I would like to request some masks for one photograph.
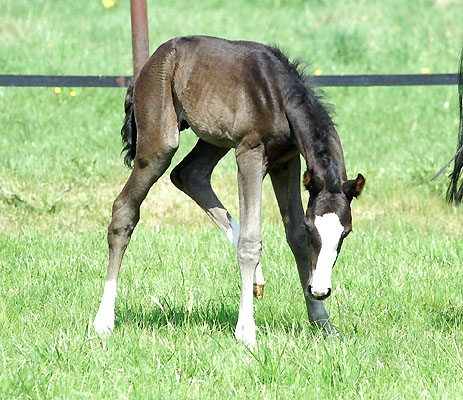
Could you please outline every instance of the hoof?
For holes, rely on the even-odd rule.
[[[261,300],[263,299],[264,289],[264,284],[254,284],[253,287],[253,292],[254,298],[258,299],[256,300]]]
[[[95,318],[93,325],[94,328],[97,333],[102,336],[110,336],[114,328],[114,317],[111,315],[102,315],[98,313]]]
[[[256,349],[257,344],[256,337],[256,330],[255,325],[253,322],[248,325],[243,325],[245,324],[238,323],[235,331],[235,337],[238,341],[243,343],[246,347],[252,351]]]
[[[322,329],[322,332],[324,339],[329,340],[342,340],[342,336],[341,335],[337,330],[335,327],[330,324],[328,326],[328,324],[320,328]]]
[[[236,337],[237,341],[242,343],[246,348],[252,352],[256,350],[257,348],[257,342],[255,337],[253,338],[240,338]]]

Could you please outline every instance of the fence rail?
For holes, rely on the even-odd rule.
[[[128,76],[64,76],[27,75],[0,75],[0,86],[29,87],[127,87],[132,77]]]
[[[383,86],[415,86],[438,85],[454,85],[458,83],[458,74],[453,74],[395,74],[391,75],[336,75],[318,76],[314,77],[317,85],[321,86],[342,87],[340,86],[349,87]]]
[[[396,74],[394,75],[337,75],[315,76],[313,78],[315,84],[319,86],[328,87],[351,87],[386,86],[415,86],[438,85],[456,85],[458,82],[458,74]],[[0,86],[19,87],[127,87],[132,79],[132,76],[83,76],[31,75],[0,75]]]

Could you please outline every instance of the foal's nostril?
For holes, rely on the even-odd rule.
[[[331,288],[328,288],[326,293],[316,292],[312,292],[312,286],[310,285],[307,286],[306,295],[313,298],[317,300],[324,300],[330,296],[331,292]]]
[[[305,290],[305,293],[304,294],[308,297],[312,297],[311,290],[311,286],[312,285],[308,284]]]

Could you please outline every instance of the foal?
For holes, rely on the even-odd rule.
[[[361,194],[365,181],[360,173],[355,180],[347,180],[341,144],[330,116],[298,70],[278,49],[252,42],[225,40],[211,37],[193,36],[172,39],[159,47],[147,62],[128,90],[125,102],[126,115],[122,133],[126,146],[125,164],[134,168],[125,186],[114,202],[111,222],[108,229],[109,263],[104,294],[93,325],[98,333],[108,333],[114,328],[114,308],[117,280],[123,254],[139,218],[139,209],[150,188],[167,169],[179,144],[179,132],[190,127],[199,138],[195,147],[171,173],[171,179],[175,186],[191,197],[209,216],[236,246],[241,276],[241,292],[238,321],[235,331],[235,337],[251,347],[256,344],[256,331],[253,313],[253,284],[256,293],[264,284],[260,263],[262,243],[261,214],[262,182],[266,174],[270,175],[285,228],[287,240],[296,260],[310,322],[320,327],[328,334],[332,331],[328,315],[322,301],[331,294],[331,272],[344,239],[351,230],[350,201]],[[235,149],[238,174],[240,226],[218,199],[210,184],[211,173],[218,162],[231,148]],[[300,190],[300,153],[307,166],[303,181],[310,194],[307,210],[304,216]]]

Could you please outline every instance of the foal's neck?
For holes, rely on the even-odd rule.
[[[330,186],[333,191],[341,190],[342,182],[347,179],[343,153],[340,141],[334,125],[322,131],[316,131],[316,129],[310,129],[298,140],[301,152],[306,162],[307,170],[310,174],[318,179],[325,187]]]

